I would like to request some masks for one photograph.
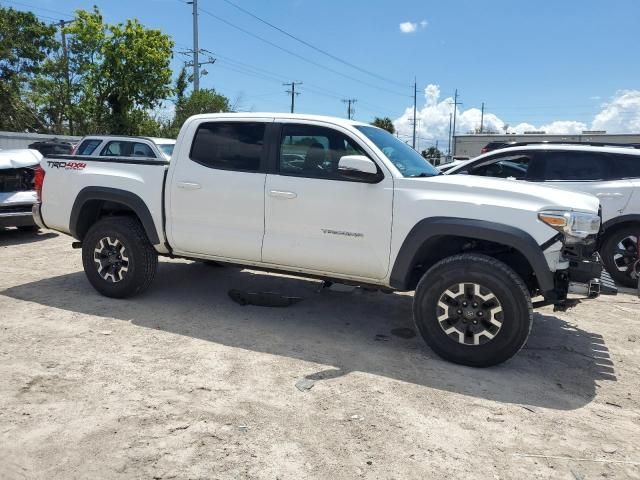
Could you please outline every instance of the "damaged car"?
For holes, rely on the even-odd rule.
[[[15,150],[0,150],[0,227],[16,227],[20,230],[30,231],[37,230],[32,214],[32,206],[37,200],[35,188],[35,180],[40,168],[39,164],[43,157],[40,152],[30,149],[17,149]]]

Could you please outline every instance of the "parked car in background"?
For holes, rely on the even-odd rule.
[[[493,141],[491,142],[490,142],[481,149],[481,154],[487,153],[498,149],[506,148],[516,143],[515,141]]]
[[[32,208],[37,199],[34,185],[36,170],[43,157],[38,151],[27,149],[19,149],[15,150],[0,150],[0,227],[16,227],[21,230],[32,230],[37,228],[32,215]]]
[[[29,145],[28,148],[30,149],[39,151],[42,155],[65,154],[69,154],[73,151],[74,145],[73,143],[64,141],[55,138],[50,140],[35,142]]]
[[[640,271],[640,148],[632,146],[615,146],[580,144],[539,143],[519,145],[491,152],[477,157],[471,161],[448,170],[449,175],[464,174],[538,182],[551,186],[594,194],[601,201],[604,233],[598,246],[605,265],[611,276],[620,284],[632,288],[637,287]]]
[[[167,138],[115,136],[91,135],[83,138],[72,153],[75,155],[88,156],[127,157],[133,157],[157,159],[170,160],[176,140]]]
[[[458,160],[454,160],[447,163],[441,164],[435,167],[441,172],[443,173],[453,168],[463,164],[469,161],[468,157],[467,159]]]
[[[594,252],[600,230],[599,201],[591,195],[532,185],[516,185],[506,180],[441,175],[424,157],[387,131],[364,123],[329,117],[274,113],[226,113],[193,116],[182,126],[173,161],[77,156],[43,159],[44,178],[36,184],[42,200],[33,209],[38,224],[76,237],[89,283],[103,295],[119,298],[132,296],[149,287],[155,275],[159,255],[216,261],[401,291],[415,291],[413,313],[419,332],[436,353],[453,362],[484,368],[505,361],[520,350],[532,329],[532,308],[550,304],[564,310],[577,302],[568,292],[590,297],[617,292],[602,275],[600,260]],[[545,300],[532,302],[539,295]]]

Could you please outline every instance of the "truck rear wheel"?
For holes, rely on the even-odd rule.
[[[104,217],[91,227],[83,240],[82,252],[83,266],[87,277],[92,286],[100,293],[108,297],[119,298],[129,297],[144,291],[151,283],[156,273],[158,260],[157,253],[149,242],[142,226],[137,219],[125,216]]]
[[[529,293],[521,278],[506,264],[488,256],[477,254],[460,254],[445,259],[437,263],[424,274],[415,291],[413,312],[416,325],[427,344],[441,357],[452,362],[473,367],[489,367],[506,361],[518,352],[526,342],[532,326],[533,311]]]

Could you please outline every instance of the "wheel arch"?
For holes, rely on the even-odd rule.
[[[415,271],[422,264],[424,270],[444,258],[461,252],[460,248],[465,242],[474,241],[488,242],[488,244],[506,247],[513,250],[516,261],[524,260],[535,275],[537,286],[542,292],[554,290],[554,279],[541,247],[530,234],[520,229],[507,225],[482,220],[445,217],[435,217],[421,220],[414,226],[405,239],[395,259],[390,277],[390,285],[397,290],[412,290],[417,282]]]
[[[640,214],[629,214],[612,218],[603,224],[604,238],[611,231],[617,230],[617,229],[636,224],[640,225]]]
[[[108,211],[130,212],[140,220],[149,241],[153,245],[159,244],[160,240],[151,214],[145,202],[136,194],[128,191],[106,187],[86,187],[80,191],[75,200],[71,212],[69,230],[73,237],[82,240],[91,226]]]

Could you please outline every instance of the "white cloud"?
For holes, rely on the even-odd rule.
[[[415,32],[417,28],[417,24],[413,22],[404,22],[399,25],[400,29],[402,33],[410,33]]]
[[[411,33],[415,32],[419,28],[423,29],[427,27],[429,23],[425,20],[418,22],[410,22],[412,21],[403,22],[399,24],[400,31],[403,33]]]
[[[544,131],[550,134],[579,134],[585,130],[605,130],[609,133],[640,133],[640,90],[626,90],[617,93],[610,102],[603,105],[601,110],[590,123],[572,120],[556,120],[539,126],[526,122],[515,125],[508,125],[495,114],[485,111],[483,125],[484,130],[504,133],[506,128],[509,133],[522,133],[526,131]],[[449,97],[440,100],[440,86],[431,84],[424,89],[424,105],[417,110],[417,133],[421,141],[419,143],[421,147],[439,140],[442,148],[442,141],[446,142],[448,137],[450,115],[453,111],[453,98]],[[477,107],[464,110],[459,108],[457,116],[456,132],[464,133],[473,131],[480,127],[481,111]],[[413,126],[413,108],[409,105],[400,117],[395,120],[394,124],[401,138],[405,140],[411,137]]]
[[[640,90],[625,90],[617,93],[611,102],[604,104],[602,109],[595,117],[592,126],[592,130],[605,130],[610,133],[636,133],[640,132]]]

